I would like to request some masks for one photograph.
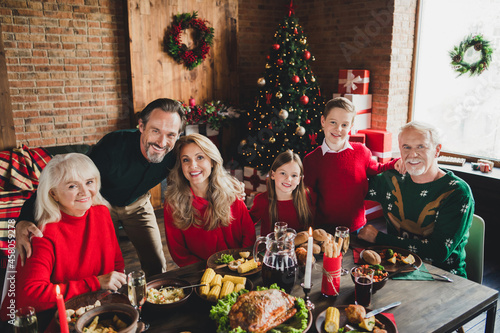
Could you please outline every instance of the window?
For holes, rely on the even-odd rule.
[[[431,123],[440,128],[443,135],[443,151],[457,154],[477,156],[500,160],[500,1],[496,0],[442,0],[438,1],[422,0],[420,4],[418,40],[417,46],[413,101],[413,119]],[[489,68],[480,75],[471,77],[466,73],[459,77],[452,67],[449,52],[470,34],[482,34],[484,39],[489,41],[494,50]],[[471,48],[466,53],[464,58],[471,62],[479,54]]]

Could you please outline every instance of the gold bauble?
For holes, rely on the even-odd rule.
[[[300,126],[299,125],[296,129],[295,133],[300,136],[303,136],[304,135],[306,130],[305,129],[304,127]]]
[[[288,113],[285,109],[281,109],[283,110],[280,110],[279,114],[279,118],[283,120],[287,119],[289,114]]]
[[[292,66],[296,65],[295,64],[295,63],[292,59],[289,64]]]
[[[285,138],[284,141],[286,143],[290,140],[287,138]]]
[[[275,143],[276,139],[273,137],[272,136],[269,140],[270,143]]]
[[[240,146],[245,146],[247,143],[247,141],[243,139],[243,140],[240,141]]]
[[[304,44],[303,45],[307,44],[307,39],[306,38],[302,38],[300,41],[300,43]]]
[[[281,99],[283,95],[282,94],[281,92],[277,92],[276,95],[277,98],[280,99]]]
[[[316,80],[314,76],[311,77],[311,82],[315,82]]]
[[[257,82],[258,86],[262,87],[265,86],[266,82],[266,80],[262,77],[260,78],[259,78]]]
[[[270,69],[271,67],[267,62],[265,66],[266,69]]]
[[[262,114],[260,115],[261,119],[264,119],[266,117],[264,116],[266,115]]]
[[[315,57],[313,55],[311,58],[312,61],[315,61]]]

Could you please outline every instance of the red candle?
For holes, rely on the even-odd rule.
[[[68,324],[66,317],[66,310],[63,296],[61,294],[59,285],[56,285],[56,298],[59,317],[59,321],[60,325],[61,333],[69,333],[69,329]]]
[[[190,98],[189,101],[189,105],[190,107],[194,107],[196,104],[195,100],[194,98]]]

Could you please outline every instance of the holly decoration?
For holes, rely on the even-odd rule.
[[[492,59],[493,50],[490,45],[489,41],[483,39],[483,35],[474,35],[476,36],[469,35],[457,46],[454,47],[453,51],[448,52],[452,60],[451,63],[452,67],[460,76],[468,72],[470,76],[479,75],[487,69]],[[481,59],[473,63],[469,63],[464,60],[464,55],[472,46],[475,51],[481,53]]]
[[[191,70],[198,66],[207,56],[210,50],[210,46],[212,45],[214,36],[214,29],[207,26],[208,21],[197,18],[197,12],[193,12],[192,14],[186,13],[175,15],[174,20],[172,24],[167,31],[164,41],[164,46],[166,51],[176,62],[181,63],[189,70]],[[188,49],[187,45],[183,44],[180,37],[182,31],[189,28],[195,29],[195,36],[194,45],[197,45],[192,49]]]

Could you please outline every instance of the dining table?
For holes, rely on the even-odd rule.
[[[486,312],[486,325],[485,332],[493,333],[498,299],[498,291],[447,272],[429,263],[424,264],[429,272],[446,275],[454,279],[451,283],[438,280],[427,280],[423,281],[390,279],[383,288],[373,294],[370,309],[378,308],[397,301],[401,302],[400,306],[384,311],[393,314],[397,330],[402,333],[425,332],[453,332],[476,317]],[[216,323],[208,317],[213,304],[201,298],[194,291],[187,301],[179,307],[162,311],[157,311],[150,308],[147,303],[143,306],[142,313],[143,317],[150,325],[148,332],[189,332],[193,333],[204,332],[216,332],[217,328]],[[339,295],[327,298],[321,293],[322,269],[322,255],[317,255],[312,271],[312,286],[309,297],[315,307],[312,311],[313,320],[308,332],[318,332],[315,323],[319,315],[329,307],[354,304],[354,284],[349,274],[341,277]],[[194,284],[199,282],[207,266],[207,262],[203,261],[191,265],[170,270],[163,274],[151,277],[150,281],[159,278],[174,278],[186,280]],[[297,297],[304,297],[304,291],[300,285],[303,281],[303,271],[297,277],[295,284],[290,294]],[[348,251],[343,258],[343,267],[348,269],[354,266],[353,251]],[[253,282],[254,288],[262,284],[261,272],[247,277]]]

